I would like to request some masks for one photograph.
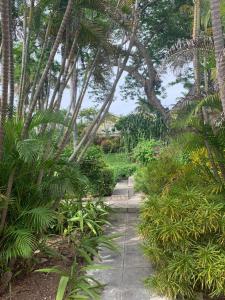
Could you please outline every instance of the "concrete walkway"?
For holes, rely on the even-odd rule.
[[[98,271],[94,272],[96,278],[102,283],[106,285],[102,295],[102,300],[147,300],[152,299],[157,300],[163,298],[152,294],[152,293],[144,288],[144,279],[153,272],[151,265],[144,257],[141,250],[141,242],[137,233],[138,217],[138,210],[141,200],[141,194],[135,194],[129,198],[129,190],[132,188],[128,182],[123,181],[118,184],[112,197],[107,199],[116,212],[112,215],[111,220],[112,225],[105,230],[107,235],[117,234],[121,235],[116,240],[120,249],[118,254],[104,248],[100,253],[101,259],[101,264],[110,266],[110,269]],[[121,193],[119,192],[121,187]]]

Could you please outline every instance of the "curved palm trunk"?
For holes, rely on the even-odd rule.
[[[2,38],[2,93],[1,97],[0,114],[0,160],[2,159],[3,151],[4,128],[4,125],[7,114],[8,96],[9,74],[9,66],[10,60],[9,56],[10,52],[10,20],[9,15],[10,17],[9,6],[9,0],[1,0],[0,4],[1,16]]]
[[[220,1],[218,0],[211,0],[210,2],[211,6],[212,24],[213,35],[214,41],[215,51],[217,70],[217,76],[219,87],[219,91],[223,109],[223,113],[225,114],[225,85],[224,87],[225,81],[225,60],[223,55],[224,43],[223,33],[221,20],[220,17]]]

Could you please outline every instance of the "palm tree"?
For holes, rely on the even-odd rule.
[[[63,35],[65,31],[66,26],[68,23],[73,8],[74,0],[69,0],[59,29],[49,56],[49,58],[41,77],[39,83],[37,87],[34,95],[32,100],[31,101],[28,114],[26,120],[22,134],[23,137],[26,137],[30,124],[32,120],[32,116],[38,100],[38,98],[40,94],[47,77],[49,70],[51,67],[57,51],[60,43],[62,41]]]
[[[212,28],[214,40],[215,50],[216,61],[217,69],[217,75],[219,87],[220,96],[222,104],[223,110],[224,115],[225,113],[225,90],[224,86],[225,80],[225,60],[223,55],[224,43],[223,33],[221,21],[220,16],[220,1],[218,0],[211,0],[210,2],[211,6],[212,24]]]
[[[7,114],[8,94],[9,77],[10,59],[10,44],[11,46],[10,39],[10,19],[9,4],[9,0],[1,0],[0,4],[1,4],[1,16],[2,38],[2,93],[1,97],[0,116],[0,160],[1,160],[3,153],[3,149],[4,129],[4,125]]]

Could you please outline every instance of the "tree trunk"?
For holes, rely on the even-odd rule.
[[[31,99],[32,100],[35,93],[35,89],[37,84],[43,62],[43,61],[45,54],[48,43],[48,39],[50,34],[50,32],[52,25],[52,20],[50,16],[46,30],[46,32],[44,40],[42,47],[41,54],[37,68],[35,74],[34,80],[32,84]]]
[[[8,209],[9,203],[10,198],[12,190],[14,179],[16,168],[14,167],[9,177],[8,182],[6,194],[6,200],[7,202],[5,206],[2,211],[0,227],[0,236],[4,228],[6,221]]]
[[[103,104],[101,109],[98,113],[95,119],[91,125],[90,125],[85,134],[81,140],[79,144],[73,152],[68,161],[72,161],[76,159],[81,149],[91,137],[93,130],[100,121],[104,119],[104,111],[108,111],[113,100],[114,94],[116,90],[119,81],[123,73],[127,63],[130,56],[130,53],[133,47],[134,43],[134,42],[135,28],[131,37],[129,45],[126,56],[123,61],[122,64],[118,63],[118,67],[117,74],[112,86],[111,90]]]
[[[224,41],[223,34],[222,25],[220,17],[220,0],[211,0],[210,2],[211,6],[212,24],[215,52],[216,60],[217,72],[217,76],[219,87],[219,91],[223,109],[223,113],[225,114],[225,89],[224,85],[225,81],[225,61],[223,53],[224,45]]]
[[[0,160],[2,159],[3,153],[4,128],[4,125],[7,114],[8,96],[9,74],[9,68],[10,60],[9,56],[10,52],[10,28],[9,7],[9,0],[1,0],[0,5],[1,3],[0,11],[1,9],[1,18],[2,40],[2,93],[1,97],[0,114]]]
[[[85,95],[93,72],[95,67],[99,51],[98,51],[93,61],[89,71],[85,76],[82,89],[81,90],[80,94],[77,101],[76,106],[73,112],[70,123],[63,136],[60,143],[59,142],[57,153],[56,151],[55,159],[58,159],[65,146],[68,139],[70,133],[73,128],[78,116],[83,100]]]
[[[9,118],[11,118],[13,117],[14,103],[14,66],[13,47],[13,41],[12,20],[12,16],[13,0],[9,0],[9,6],[10,30],[10,45],[9,43],[10,50],[9,55],[10,55],[9,78],[9,85],[10,89],[9,100]]]
[[[196,48],[194,51],[194,55],[193,64],[194,70],[195,88],[195,94],[198,98],[199,97],[201,93],[200,89],[201,83],[200,62],[199,52]],[[200,29],[201,11],[201,4],[200,0],[195,0],[194,5],[194,17],[193,34],[193,38],[194,42],[198,40],[200,33]]]
[[[63,36],[67,24],[71,15],[72,10],[73,6],[74,0],[69,0],[67,6],[66,10],[63,17],[60,27],[58,32],[53,46],[50,53],[48,61],[42,74],[41,78],[37,87],[33,98],[31,101],[28,114],[25,123],[22,134],[22,138],[26,137],[29,129],[30,124],[32,120],[32,116],[38,100],[38,98],[42,89],[47,76],[50,68],[53,62],[58,48]]]
[[[27,27],[27,22],[26,3],[24,3],[25,8],[24,17],[24,25],[23,23],[24,37],[23,49],[22,62],[21,74],[20,83],[19,97],[18,110],[18,114],[19,118],[22,118],[24,114],[25,93],[27,73],[27,68],[29,61],[29,46],[30,42],[31,30],[33,16],[34,0],[32,0],[30,4],[29,15],[29,22]]]

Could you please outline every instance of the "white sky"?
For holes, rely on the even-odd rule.
[[[171,107],[171,105],[175,104],[178,97],[181,97],[184,90],[183,85],[181,84],[177,84],[169,87],[169,83],[174,82],[176,78],[169,70],[168,72],[161,76],[162,84],[162,85],[166,90],[166,94],[167,94],[165,99],[162,99],[162,104],[166,107]],[[122,97],[120,95],[120,86],[121,86],[123,82],[123,78],[122,77],[119,86],[118,84],[117,90],[115,94],[115,100],[112,104],[110,110],[111,113],[118,115],[126,115],[134,111],[135,107],[136,107],[135,100],[131,100],[121,101]],[[69,106],[70,98],[70,91],[67,89],[64,93],[63,98],[62,105],[65,109]],[[83,107],[87,108],[88,107],[92,107],[96,105],[96,103],[90,100],[91,96],[87,94],[84,101]]]

